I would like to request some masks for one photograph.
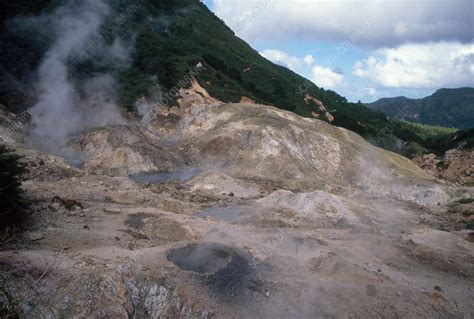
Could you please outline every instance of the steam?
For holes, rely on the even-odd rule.
[[[154,115],[152,111],[158,106],[166,106],[162,102],[163,99],[161,90],[159,86],[157,76],[153,76],[149,79],[152,84],[148,91],[149,97],[146,98],[144,97],[136,101],[134,106],[138,114],[142,117],[142,121],[148,129],[152,130],[153,128],[149,125]]]
[[[233,256],[232,252],[225,246],[213,243],[202,242],[202,243],[193,244],[179,249],[172,250],[168,255],[168,259],[170,260],[183,269],[203,274],[213,274],[225,267],[229,264]],[[231,274],[235,275],[237,274],[233,273]]]
[[[78,83],[71,82],[72,75],[67,63],[80,58],[93,44],[93,40],[98,36],[100,28],[104,21],[111,12],[110,6],[103,0],[84,0],[82,1],[69,1],[49,15],[35,18],[42,22],[47,21],[54,37],[53,43],[45,55],[38,71],[38,81],[36,88],[39,94],[38,101],[30,110],[32,117],[32,127],[30,131],[30,140],[33,145],[45,151],[65,156],[73,156],[66,145],[70,137],[87,128],[112,124],[118,124],[124,121],[117,106],[116,91],[116,84],[113,77],[108,74],[97,74]],[[116,39],[109,47],[96,50],[102,56],[94,57],[99,60],[110,59],[115,62],[127,63],[130,54],[120,40]],[[106,46],[95,42],[96,46]]]

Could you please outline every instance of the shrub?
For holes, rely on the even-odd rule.
[[[414,141],[412,141],[408,143],[405,154],[409,157],[414,157],[429,152],[429,150],[423,147],[418,143]]]
[[[474,202],[474,199],[472,198],[464,197],[459,199],[458,198],[457,203],[462,204],[468,204]]]
[[[22,198],[21,179],[23,175],[27,172],[26,165],[20,161],[21,157],[15,154],[11,150],[0,144],[0,228],[3,229],[15,226],[19,226],[23,220],[24,203]]]

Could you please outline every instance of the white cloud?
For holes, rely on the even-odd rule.
[[[421,0],[417,1],[355,0],[309,1],[301,0],[264,0],[252,1],[214,0],[214,9],[217,15],[221,18],[240,36],[248,40],[263,39],[291,38],[340,41],[354,38],[356,42],[364,44],[374,44],[380,46],[395,46],[408,42],[453,41],[469,42],[472,38],[473,20],[473,0]]]
[[[310,54],[306,56],[305,55],[304,62],[308,65],[312,65],[314,62],[314,57]]]
[[[334,71],[329,68],[323,67],[317,65],[312,68],[311,74],[311,80],[317,85],[324,88],[331,89],[340,86],[344,83],[344,76]]]
[[[280,50],[275,50],[268,49],[259,53],[267,59],[275,63],[285,66],[294,71],[297,72],[303,67],[310,66],[314,63],[314,59],[312,55],[308,55],[303,58],[299,58],[294,56],[292,56],[285,52]]]
[[[309,74],[310,79],[318,86],[326,88],[334,88],[340,86],[344,83],[344,76],[339,72],[330,68],[317,65],[316,66],[314,57],[310,54],[302,58],[292,56],[285,52],[280,50],[265,50],[259,53],[264,57],[273,62],[285,66],[294,71],[302,75]]]
[[[366,95],[371,96],[375,96],[377,92],[378,91],[374,88],[370,87],[366,88],[365,87],[365,91]]]
[[[449,87],[474,86],[474,44],[464,44],[457,42],[442,42],[438,43],[414,44],[403,45],[396,48],[379,49],[375,53],[364,60],[357,61],[354,66],[353,71],[353,75],[363,78],[367,78],[374,83],[384,87],[399,88],[430,88]]]

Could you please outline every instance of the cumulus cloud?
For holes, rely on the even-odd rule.
[[[290,38],[294,37],[318,40],[345,40],[356,30],[360,29],[367,21],[372,21],[357,40],[362,44],[372,44],[378,46],[396,46],[407,42],[456,41],[466,43],[472,40],[473,16],[473,5],[472,0],[426,0],[420,1],[350,0],[315,1],[293,0],[266,0],[252,1],[214,0],[214,9],[217,15],[221,18],[240,36],[248,40],[263,39]]]
[[[302,58],[297,57],[280,50],[265,50],[259,53],[265,58],[273,62],[284,66],[292,70],[301,74],[308,73],[310,74],[310,79],[318,86],[330,89],[334,88],[343,84],[344,80],[343,70],[340,68],[336,68],[332,69],[327,67],[314,64],[315,61],[313,56],[309,54]]]
[[[280,50],[265,50],[259,53],[264,57],[273,62],[287,67],[295,72],[302,74],[309,74],[310,79],[318,86],[326,88],[335,88],[342,85],[344,82],[343,70],[339,68],[332,69],[328,67],[315,64],[315,60],[313,56],[309,54],[302,58],[297,57]]]
[[[310,54],[306,56],[305,56],[303,60],[304,60],[304,62],[308,65],[312,65],[314,62],[314,57]]]
[[[440,42],[438,43],[414,44],[403,45],[395,48],[379,49],[367,58],[356,62],[353,71],[353,75],[368,79],[374,83],[383,87],[400,88],[430,88],[449,87],[474,86],[474,44],[464,44],[457,42]]]
[[[335,88],[342,85],[344,82],[344,76],[341,74],[329,68],[316,65],[312,68],[311,75],[311,80],[318,86],[329,89]]]
[[[301,68],[305,66],[309,66],[314,63],[314,59],[312,55],[308,55],[303,58],[299,58],[295,56],[292,56],[285,52],[280,50],[276,50],[268,49],[259,53],[267,59],[273,62],[284,66],[296,72]]]
[[[366,89],[365,87],[365,94],[369,96],[375,96],[377,94],[377,90],[376,89],[371,87],[367,87]]]

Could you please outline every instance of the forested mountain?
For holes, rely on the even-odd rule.
[[[411,99],[404,97],[384,98],[366,105],[373,110],[379,111],[392,118],[406,120],[424,124],[458,128],[474,128],[474,88],[459,88],[457,89],[441,89],[436,91],[433,95],[420,99]]]

